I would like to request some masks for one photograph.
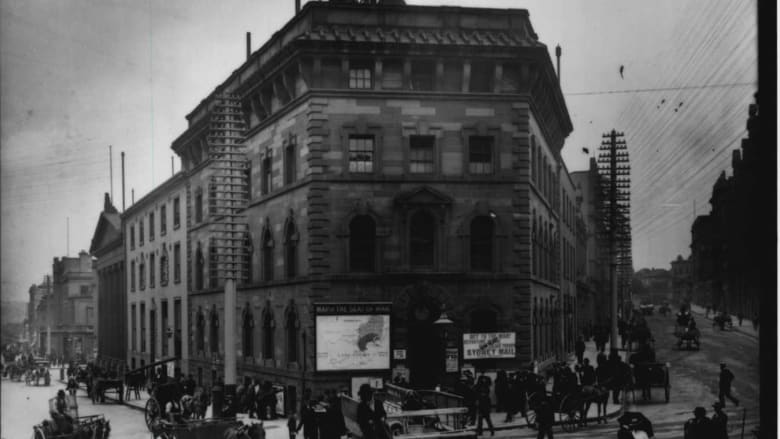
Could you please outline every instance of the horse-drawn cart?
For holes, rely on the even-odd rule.
[[[72,395],[66,395],[67,410],[68,414],[72,413],[72,422],[68,422],[64,417],[59,417],[59,419],[45,420],[39,424],[33,426],[33,439],[108,439],[111,430],[109,421],[105,419],[104,415],[95,415],[80,417],[78,415],[78,407],[76,397]],[[49,407],[51,413],[57,413],[56,398],[49,399]]]
[[[265,432],[261,421],[248,422],[233,418],[210,418],[199,420],[187,420],[175,423],[162,419],[155,421],[151,431],[154,439],[207,439],[216,438],[239,439],[265,439]]]
[[[634,384],[632,387],[632,399],[635,399],[634,390],[640,389],[644,400],[651,400],[651,388],[664,388],[665,402],[670,402],[670,392],[669,363],[637,363],[632,365],[633,371]]]

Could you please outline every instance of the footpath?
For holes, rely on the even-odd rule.
[[[759,335],[759,332],[754,325],[752,320],[750,319],[743,318],[742,325],[740,325],[737,316],[731,315],[733,324],[732,330],[752,337],[758,339]],[[707,317],[706,314],[706,308],[695,304],[690,304],[691,311],[697,314],[701,315],[701,317],[711,322],[715,314],[711,311]]]
[[[496,431],[526,428],[528,428],[527,421],[520,413],[516,414],[512,421],[506,422],[506,412],[494,412],[491,412],[491,420]],[[141,399],[124,399],[123,404],[128,407],[143,412],[149,396],[145,390],[140,391]],[[621,415],[624,407],[620,404],[614,404],[610,395],[608,402],[606,412],[606,419],[612,419]],[[586,344],[586,350],[583,356],[588,359],[595,368],[597,352],[595,342],[589,340]],[[287,420],[283,418],[279,418],[275,420],[263,421],[267,429],[283,428],[286,432],[286,424]],[[587,414],[586,419],[587,423],[595,425],[597,420],[597,409],[596,404],[592,404]],[[572,354],[567,360],[572,369],[576,363],[576,357]],[[120,402],[114,397],[114,393],[106,394],[106,399],[115,402]],[[483,424],[483,434],[490,434],[487,426]],[[206,417],[210,417],[211,406],[207,410]],[[552,383],[550,382],[547,390],[552,392]],[[559,417],[556,412],[556,425],[558,425]],[[476,430],[476,426],[470,426],[469,430]],[[59,380],[62,384],[66,384],[66,381]],[[624,356],[623,351],[620,356]],[[56,376],[60,376],[58,372]]]

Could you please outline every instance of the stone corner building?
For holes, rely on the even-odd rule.
[[[366,376],[390,377],[390,372],[315,372],[314,302],[391,302],[391,349],[406,349],[405,360],[392,360],[390,368],[405,364],[413,386],[434,386],[444,373],[444,350],[433,324],[444,310],[454,323],[451,346],[457,346],[462,333],[515,332],[515,358],[471,361],[478,370],[515,369],[533,361],[550,362],[572,344],[576,295],[575,276],[563,272],[566,251],[573,274],[575,239],[574,184],[560,185],[566,172],[559,152],[572,126],[547,48],[536,38],[526,10],[310,2],[187,116],[189,127],[172,145],[188,176],[187,202],[190,345],[190,370],[204,383],[223,373],[225,329],[236,332],[238,375],[265,378],[286,391],[286,406],[293,409],[303,387],[322,389],[349,386],[352,378]],[[217,193],[224,190],[224,168],[215,164],[230,133],[240,136],[246,161],[242,242],[246,267],[238,283],[236,321],[224,322],[224,280],[219,273],[224,243],[213,232],[224,224]],[[232,108],[240,108],[241,120],[224,123]]]

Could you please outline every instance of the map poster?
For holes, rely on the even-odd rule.
[[[458,372],[459,368],[459,354],[457,348],[447,348],[446,351],[445,368],[445,372]]]
[[[467,333],[463,334],[463,357],[467,360],[501,358],[515,358],[515,332],[506,332],[504,333]]]
[[[316,371],[383,370],[389,370],[391,354],[390,345],[390,312],[393,304],[384,303],[341,303],[315,304],[316,360]]]

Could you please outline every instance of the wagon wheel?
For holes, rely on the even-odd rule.
[[[146,424],[149,431],[152,431],[152,427],[155,422],[162,417],[162,409],[158,401],[152,396],[146,403],[144,415]]]
[[[538,427],[536,421],[536,412],[532,409],[529,408],[526,412],[525,414],[525,418],[527,423],[527,426],[532,429],[537,429]]]
[[[34,428],[33,426],[34,432],[33,439],[46,439],[46,436],[44,431],[41,427],[35,426]]]

